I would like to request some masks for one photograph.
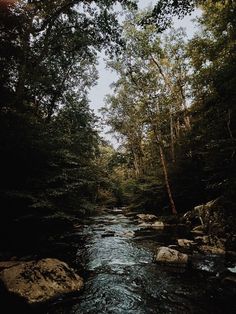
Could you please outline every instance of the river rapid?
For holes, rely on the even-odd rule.
[[[70,237],[75,243],[78,238],[76,261],[77,268],[83,270],[83,275],[85,279],[85,287],[79,296],[71,297],[68,302],[56,303],[46,310],[46,314],[64,314],[105,313],[113,314],[184,313],[209,314],[236,313],[236,309],[233,304],[231,295],[223,292],[222,287],[217,284],[218,273],[225,267],[225,261],[223,257],[215,256],[201,256],[196,259],[194,267],[190,267],[185,270],[174,268],[167,268],[154,262],[154,253],[159,246],[175,245],[178,238],[190,237],[184,226],[176,225],[161,229],[150,229],[139,226],[135,213],[128,212],[124,209],[115,209],[113,210],[105,210],[100,214],[85,220]]]

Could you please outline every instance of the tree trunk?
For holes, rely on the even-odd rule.
[[[170,78],[166,75],[162,69],[161,65],[158,62],[153,56],[152,54],[151,57],[151,58],[154,63],[157,67],[159,72],[163,79],[167,88],[172,95],[175,95],[175,92],[172,85]],[[171,148],[171,154],[172,162],[175,162],[175,156],[174,137],[174,133],[173,128],[174,130],[173,121],[172,103],[169,106],[169,110],[170,128],[170,134],[171,140],[170,144]]]
[[[166,164],[164,155],[163,150],[160,144],[159,145],[159,149],[161,162],[162,164],[163,170],[165,181],[166,186],[169,199],[171,207],[172,213],[173,214],[177,214],[177,212],[174,201],[172,195],[171,188],[170,188],[168,176]]]
[[[171,105],[169,109],[170,125],[170,130],[171,144],[170,142],[171,146],[171,157],[173,164],[175,161],[175,155],[174,140],[174,134],[173,119],[172,111],[172,107]]]
[[[175,126],[175,130],[176,136],[178,139],[180,135],[180,123],[179,118],[178,116],[177,121]]]
[[[155,125],[153,125],[153,129],[154,135],[159,146],[159,148],[160,158],[163,170],[165,182],[166,187],[170,204],[171,206],[172,214],[177,214],[177,212],[173,198],[169,182],[168,173],[165,158],[163,150],[161,143],[161,133],[159,136]]]
[[[180,92],[182,100],[182,108],[183,106],[182,110],[184,111],[184,122],[187,129],[190,130],[191,128],[190,117],[189,119],[188,111],[187,107],[185,94],[183,89],[182,85],[178,86],[180,87]]]

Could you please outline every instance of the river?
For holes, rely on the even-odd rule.
[[[78,268],[84,269],[85,283],[84,289],[80,295],[72,298],[69,302],[55,304],[46,311],[47,314],[64,314],[105,313],[114,314],[183,313],[210,314],[235,313],[235,309],[230,302],[232,297],[223,295],[222,288],[215,283],[218,270],[224,267],[224,258],[215,256],[203,256],[195,264],[195,269],[190,267],[182,272],[178,269],[168,268],[155,263],[153,257],[157,247],[176,243],[176,239],[186,237],[186,231],[184,226],[174,226],[167,228],[154,230],[143,228],[139,226],[134,214],[121,209],[115,210],[107,210],[98,215],[85,220],[83,226],[73,233],[73,242],[78,236],[78,243],[76,261]]]

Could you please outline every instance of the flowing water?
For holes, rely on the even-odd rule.
[[[79,297],[75,297],[68,303],[55,304],[45,313],[50,314],[69,314],[98,313],[122,314],[175,313],[194,313],[198,314],[205,313],[236,313],[231,303],[231,297],[223,297],[222,289],[216,285],[214,280],[219,269],[224,267],[224,259],[215,257],[205,257],[197,262],[195,271],[191,268],[184,271],[178,269],[168,268],[155,263],[153,257],[157,247],[175,244],[176,239],[186,237],[184,228],[180,226],[171,227],[157,230],[146,229],[139,226],[135,217],[122,210],[118,209],[114,211],[105,211],[100,215],[91,218],[73,234],[73,242],[76,238],[84,240],[78,245],[76,264],[84,269],[85,287]]]

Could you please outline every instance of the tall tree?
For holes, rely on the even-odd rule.
[[[147,25],[143,30],[138,26],[139,22],[143,17],[143,13],[135,16],[125,23],[125,35],[126,48],[123,53],[118,62],[111,62],[110,65],[119,74],[120,78],[115,85],[115,96],[109,98],[110,104],[108,111],[108,121],[115,131],[125,133],[126,137],[134,144],[134,135],[140,127],[139,144],[139,151],[141,151],[141,157],[145,155],[143,147],[149,131],[153,132],[153,145],[157,145],[159,152],[159,157],[163,170],[166,187],[173,213],[177,213],[174,203],[170,186],[166,158],[166,153],[171,156],[173,162],[175,158],[175,150],[176,140],[180,133],[180,125],[186,129],[190,127],[189,120],[187,113],[186,97],[188,69],[185,59],[183,46],[184,42],[183,38],[184,34],[181,29],[176,33],[162,38],[156,31],[155,25]],[[123,122],[123,128],[121,132],[117,124],[118,120]],[[139,127],[133,127],[134,121]]]

